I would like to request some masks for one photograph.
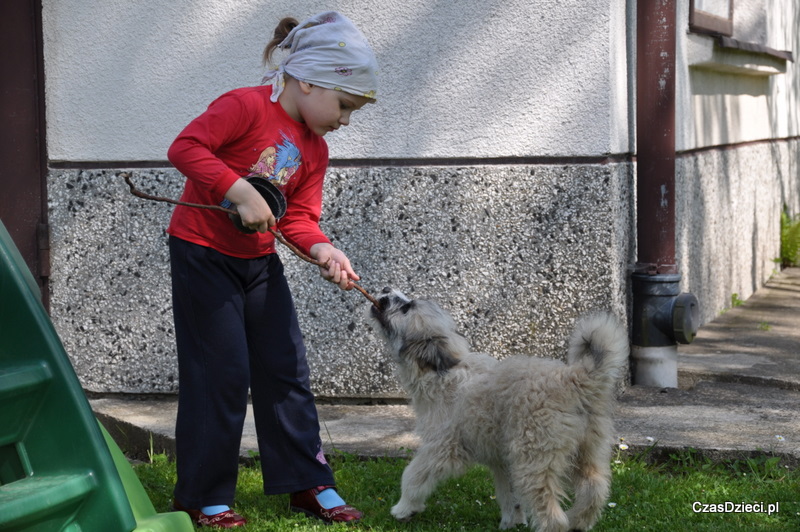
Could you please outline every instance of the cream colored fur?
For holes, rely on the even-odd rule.
[[[453,319],[433,301],[409,299],[401,293],[387,288],[378,298],[380,308],[371,309],[396,363],[399,380],[412,399],[421,445],[402,475],[402,498],[391,510],[396,519],[406,520],[425,509],[425,502],[442,480],[463,474],[474,463],[485,464],[494,476],[496,497],[501,509],[501,530],[525,523],[542,532],[559,532],[590,529],[597,521],[610,492],[612,440],[612,414],[615,385],[628,361],[628,335],[611,314],[592,314],[580,320],[571,334],[566,362],[529,356],[517,356],[498,361],[488,355],[470,352],[466,339],[457,332]],[[569,496],[574,502],[566,513],[561,507]]]

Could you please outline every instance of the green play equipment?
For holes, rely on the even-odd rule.
[[[40,300],[41,296],[37,285],[5,227],[0,220],[0,532],[193,532],[194,528],[188,515],[182,512],[157,513],[130,465],[117,445],[95,418],[63,346]]]

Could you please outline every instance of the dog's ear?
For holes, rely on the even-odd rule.
[[[409,310],[415,306],[415,300],[411,300],[403,305],[400,309],[403,314],[407,314]]]
[[[444,374],[450,369],[459,363],[459,359],[449,348],[446,336],[438,336],[414,341],[404,344],[400,351],[400,355],[417,364],[422,371],[430,370],[435,371],[440,375]]]

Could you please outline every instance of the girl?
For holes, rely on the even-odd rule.
[[[299,24],[293,19],[282,19],[263,55],[267,63],[276,48],[289,49],[289,55],[264,79],[272,85],[238,89],[221,96],[185,128],[169,149],[168,158],[187,179],[181,200],[194,203],[234,205],[250,234],[237,230],[226,214],[205,209],[176,206],[168,229],[173,286],[173,300],[180,383],[176,429],[177,481],[174,493],[174,509],[186,511],[200,525],[228,528],[244,525],[246,520],[231,509],[237,477],[240,442],[250,388],[266,494],[291,493],[291,508],[329,522],[358,521],[362,514],[344,502],[335,490],[333,474],[322,452],[316,408],[310,387],[306,353],[292,299],[269,227],[277,226],[284,236],[306,254],[328,265],[320,270],[321,276],[347,291],[358,278],[345,254],[333,246],[319,228],[323,180],[329,156],[323,136],[349,123],[351,113],[376,99],[377,67],[374,55],[362,34],[344,15],[325,11]],[[263,198],[244,177],[255,175],[269,180],[283,192],[288,208],[279,223]]]

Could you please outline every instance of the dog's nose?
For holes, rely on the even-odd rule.
[[[392,288],[387,286],[383,288],[382,291],[383,294],[388,294],[392,292]]]

